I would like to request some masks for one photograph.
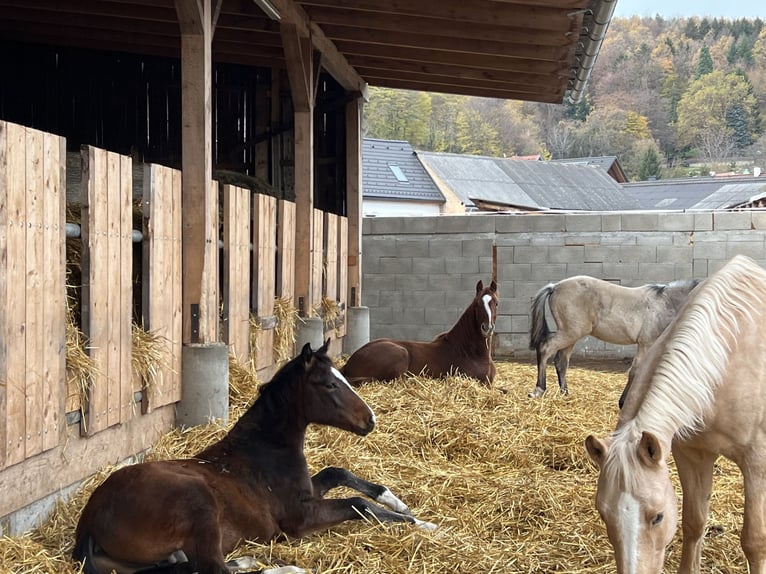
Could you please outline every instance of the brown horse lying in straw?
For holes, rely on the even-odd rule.
[[[683,492],[683,542],[679,572],[694,574],[700,573],[702,549],[716,459],[722,455],[736,463],[743,475],[745,507],[741,541],[751,574],[766,574],[766,338],[764,334],[766,287],[766,271],[747,257],[737,256],[699,286],[679,315],[647,353],[644,363],[638,368],[614,433],[604,440],[589,436],[584,443],[590,457],[600,469],[596,505],[614,550],[618,574],[657,574],[662,572],[665,550],[676,532],[677,500],[667,465],[671,449]]]
[[[560,390],[564,395],[568,392],[566,373],[575,343],[583,337],[590,335],[608,343],[624,345],[638,344],[631,371],[640,361],[646,351],[674,318],[692,291],[698,284],[697,280],[676,281],[666,284],[652,284],[636,287],[626,287],[588,276],[575,276],[545,286],[533,297],[530,332],[530,348],[536,351],[538,372],[536,386],[529,397],[540,397],[546,392],[546,367],[549,359],[553,356]],[[558,331],[550,332],[545,316],[546,301]],[[619,402],[622,406],[627,386]],[[632,377],[629,373],[628,386]]]
[[[435,525],[414,519],[407,506],[386,488],[363,480],[342,468],[327,468],[310,477],[303,450],[306,427],[312,423],[332,426],[364,436],[375,427],[374,414],[333,365],[326,353],[327,343],[314,354],[308,344],[265,385],[261,387],[259,397],[225,437],[191,459],[150,462],[120,468],[95,490],[83,511],[77,527],[73,558],[83,562],[85,574],[105,574],[114,569],[120,574],[131,574],[150,567],[154,571],[193,571],[202,574],[222,574],[230,572],[223,558],[241,540],[269,541],[283,535],[298,537],[354,519],[369,517],[382,521],[409,522],[431,530]],[[338,486],[348,486],[390,508],[384,508],[362,498],[324,499],[325,492]]]
[[[477,283],[475,297],[452,328],[447,332],[440,334],[432,342],[425,342],[384,339],[377,339],[369,342],[353,353],[341,370],[348,380],[354,385],[373,380],[385,381],[395,379],[407,373],[420,374],[436,378],[455,373],[461,373],[488,383],[494,380],[495,366],[491,356],[491,337],[494,332],[498,306],[497,285],[494,279],[486,289],[481,280]]]

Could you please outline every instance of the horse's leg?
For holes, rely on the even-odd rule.
[[[335,467],[327,467],[311,478],[315,496],[322,497],[330,490],[339,486],[344,486],[355,490],[369,497],[379,503],[399,513],[406,514],[412,514],[408,507],[386,487],[362,479],[346,469]]]
[[[749,573],[754,574],[766,574],[766,489],[764,489],[764,476],[766,476],[766,462],[759,457],[755,456],[744,465],[747,471],[744,475],[745,507],[743,527],[741,535],[741,544],[749,565]]]
[[[344,499],[327,499],[315,498],[304,502],[301,515],[293,520],[288,519],[283,525],[283,530],[288,536],[301,537],[319,530],[324,530],[346,521],[371,518],[381,522],[407,522],[426,530],[434,530],[437,526],[432,523],[421,521],[411,515],[397,512],[379,506],[361,497],[353,497]]]
[[[571,355],[573,351],[574,345],[573,345],[560,349],[555,355],[554,362],[561,394],[565,395],[568,394],[568,389],[566,379],[566,375]]]
[[[544,395],[546,388],[546,375],[547,363],[551,354],[547,352],[546,343],[544,343],[536,348],[537,370],[537,380],[535,389],[527,395],[532,398],[538,398]]]
[[[683,537],[681,559],[678,572],[686,574],[699,574],[700,570],[702,546],[709,509],[709,502],[712,489],[712,480],[714,464],[718,455],[701,450],[685,448],[674,448],[673,452],[683,492],[682,525]]]

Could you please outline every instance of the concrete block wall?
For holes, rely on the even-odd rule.
[[[706,278],[736,254],[746,254],[766,267],[766,210],[732,212],[632,212],[616,213],[475,215],[405,218],[368,218],[363,221],[363,267],[362,304],[370,308],[370,336],[427,341],[451,327],[472,299],[477,281],[489,282],[495,269],[500,293],[499,315],[494,343],[496,356],[529,356],[529,315],[532,296],[545,284],[583,273],[629,286],[691,278]],[[610,345],[589,337],[577,344],[575,354],[599,357],[631,357],[635,347]]]

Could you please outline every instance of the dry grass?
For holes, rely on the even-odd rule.
[[[570,369],[570,397],[551,392],[539,401],[525,397],[534,385],[535,367],[525,363],[499,363],[496,384],[490,389],[472,380],[455,377],[438,381],[412,377],[390,384],[370,384],[359,390],[376,412],[379,427],[365,439],[331,428],[310,429],[305,452],[313,471],[328,465],[343,466],[366,478],[388,485],[421,519],[438,523],[441,528],[429,533],[407,525],[379,525],[354,521],[302,539],[267,545],[251,544],[238,548],[236,555],[254,554],[268,561],[292,563],[319,573],[456,573],[525,572],[614,573],[611,550],[593,504],[597,474],[586,458],[582,444],[588,434],[604,435],[613,428],[625,373],[595,366]],[[50,572],[69,574],[76,572],[68,562],[74,524],[87,494],[109,472],[108,468],[88,484],[67,504],[62,504],[44,526],[27,537],[0,540],[0,562],[15,573]],[[710,524],[723,533],[706,539],[703,555],[704,572],[727,573],[747,571],[738,540],[742,510],[741,479],[734,465],[721,461],[716,472]],[[226,429],[214,424],[168,433],[151,449],[148,459],[187,456],[222,435]],[[247,369],[232,364],[232,419],[236,418],[254,397],[255,378]],[[675,571],[681,551],[678,538],[671,545],[666,562],[667,571]]]

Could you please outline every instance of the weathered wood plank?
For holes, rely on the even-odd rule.
[[[8,203],[9,199],[8,194],[13,187],[9,181],[8,123],[0,120],[0,338],[3,342],[0,346],[0,383],[3,387],[0,391],[0,471],[6,466],[6,453],[8,449],[8,422],[7,401],[9,374],[7,366],[8,358],[9,326],[9,318],[10,300],[8,296],[8,287],[9,265],[7,236],[10,232],[11,221]]]
[[[107,426],[112,426],[119,423],[121,410],[120,395],[121,350],[120,323],[122,318],[120,306],[121,278],[120,226],[121,214],[119,167],[119,158],[115,153],[103,152],[106,157],[106,189],[102,192],[106,199],[106,249],[107,257],[105,262],[106,270],[95,270],[102,273],[99,288],[107,292],[106,351],[105,371],[107,388]],[[91,262],[99,266],[100,261]]]
[[[295,203],[279,199],[278,204],[277,263],[276,278],[277,276],[276,295],[282,298],[292,299],[294,294],[295,268],[295,250],[294,246],[295,236]]]
[[[170,332],[166,336],[170,342],[171,362],[169,376],[171,383],[170,399],[175,403],[181,399],[182,392],[181,379],[183,332],[183,270],[182,263],[183,251],[182,247],[183,225],[182,194],[182,173],[176,169],[171,171],[169,192],[171,196],[169,202],[171,215],[169,236],[171,263],[170,285],[167,292],[172,293],[169,323]]]
[[[362,153],[361,126],[362,105],[358,99],[346,104],[346,172],[347,188],[346,192],[348,224],[347,257],[347,294],[344,299],[349,306],[359,306],[361,302],[361,252],[362,190],[361,179],[362,175],[361,162]],[[354,297],[350,296],[353,291]]]
[[[26,130],[23,126],[7,123],[7,199],[8,231],[6,240],[7,250],[7,338],[3,341],[6,348],[6,404],[7,446],[5,463],[9,466],[22,461],[25,457],[26,410],[25,405],[26,339],[25,319],[26,299],[26,231],[28,223],[26,216],[25,190]]]
[[[230,347],[230,352],[242,362],[248,361],[250,354],[249,320],[250,308],[250,228],[251,224],[250,207],[250,190],[230,185],[223,185],[224,205],[223,209],[224,225],[223,272],[224,330],[223,328],[224,340]]]
[[[88,351],[96,366],[88,393],[86,415],[83,419],[83,431],[89,435],[99,432],[108,426],[108,400],[109,388],[108,339],[109,295],[108,286],[111,281],[104,268],[109,257],[108,238],[107,155],[105,151],[87,145],[83,151],[83,163],[81,207],[81,228],[83,248],[82,263],[82,322],[84,334],[89,340]]]
[[[313,303],[313,312],[322,304],[323,289],[324,255],[323,234],[324,212],[318,209],[312,209],[312,233],[310,257],[310,281],[309,290],[311,294],[310,299]]]
[[[65,139],[51,134],[44,134],[44,231],[43,298],[42,302],[44,322],[43,359],[43,451],[57,447],[64,430],[66,363],[66,316],[65,297],[66,293],[65,276],[66,257],[65,250],[65,177],[66,155]]]
[[[337,270],[338,276],[337,299],[341,308],[342,319],[336,328],[336,333],[340,338],[346,334],[346,323],[345,318],[348,306],[348,218],[344,217],[339,217],[338,234],[338,253]]]
[[[119,311],[120,318],[118,326],[119,344],[119,371],[116,375],[119,379],[119,422],[124,423],[131,419],[135,413],[133,394],[132,359],[132,325],[133,321],[132,304],[132,278],[133,260],[132,237],[132,159],[128,156],[119,155],[119,199],[117,203],[120,207],[119,214],[119,232],[115,240],[119,242],[120,261],[119,282]]]
[[[26,411],[25,424],[25,459],[42,452],[43,406],[43,333],[44,321],[42,301],[43,297],[42,271],[43,263],[43,231],[42,226],[44,197],[43,180],[43,133],[32,129],[26,129],[25,193],[26,207],[26,274],[25,329],[26,351],[25,384],[25,407]]]
[[[276,212],[277,208],[275,198],[261,194],[253,194],[253,285],[252,292],[254,299],[252,304],[258,318],[272,315],[274,311],[276,250]],[[257,369],[271,365],[273,361],[274,330],[262,328],[257,334],[256,338],[258,350],[255,363]]]

